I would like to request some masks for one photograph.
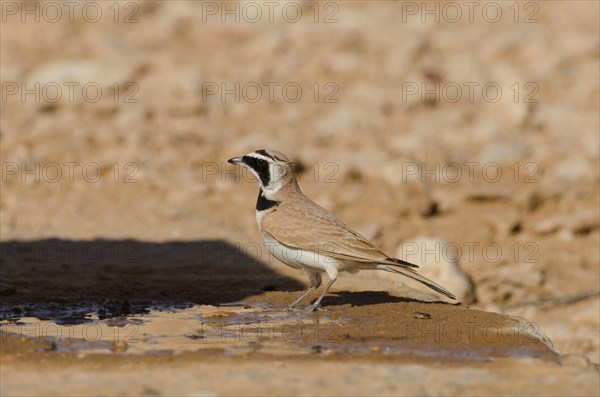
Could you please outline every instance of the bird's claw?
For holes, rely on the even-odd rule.
[[[309,313],[316,311],[328,312],[328,309],[326,309],[320,306],[312,306],[306,311],[304,312]],[[303,312],[304,310],[296,308],[296,307],[289,305],[282,310],[285,312]]]

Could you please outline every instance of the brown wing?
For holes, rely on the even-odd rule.
[[[365,238],[347,226],[328,211],[312,202],[307,200],[298,205],[299,203],[282,204],[278,206],[276,211],[268,214],[263,218],[263,228],[273,239],[286,246],[322,254],[337,258],[367,263],[371,262],[386,263],[397,266],[399,263],[390,258]]]

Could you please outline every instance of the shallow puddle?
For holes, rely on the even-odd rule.
[[[238,354],[254,351],[270,354],[307,354],[313,349],[300,341],[311,341],[317,344],[328,344],[330,336],[335,336],[339,321],[335,322],[321,315],[314,318],[302,312],[288,312],[256,306],[216,306],[196,305],[190,308],[167,311],[151,311],[142,316],[117,317],[108,319],[99,319],[97,314],[87,314],[89,322],[81,324],[61,324],[32,317],[25,317],[16,322],[4,321],[0,323],[2,333],[20,335],[24,340],[32,339],[36,342],[43,342],[43,350],[86,354],[92,353],[167,354],[206,349],[221,350],[226,354]]]
[[[467,309],[459,306],[413,302],[345,308],[333,307],[328,311],[314,313],[281,311],[282,305],[259,303],[238,302],[222,306],[200,305],[169,310],[148,309],[147,314],[102,318],[96,313],[86,313],[87,322],[75,324],[63,324],[33,317],[24,317],[19,320],[4,320],[0,322],[3,342],[11,334],[20,336],[23,341],[33,340],[37,350],[69,353],[80,356],[92,353],[141,354],[160,355],[187,352],[201,352],[214,353],[218,356],[234,356],[249,353],[259,353],[277,356],[294,356],[311,354],[332,355],[386,355],[436,360],[473,361],[488,361],[500,357],[534,357],[554,359],[558,356],[549,341],[537,331],[536,326],[521,319]]]

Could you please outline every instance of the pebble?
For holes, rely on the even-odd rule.
[[[126,342],[122,341],[115,341],[114,343],[113,341],[112,348],[113,352],[117,353],[121,353],[125,352],[128,348],[128,346]]]
[[[211,312],[203,315],[203,318],[224,318],[229,317],[234,315],[236,313],[232,312],[217,311],[215,312]]]
[[[490,142],[484,146],[480,154],[479,159],[482,164],[483,165],[495,163],[500,164],[512,164],[519,160],[527,155],[527,148],[521,144],[505,142]]]
[[[594,210],[581,210],[573,213],[561,214],[543,219],[534,224],[533,229],[536,233],[543,235],[565,230],[575,233],[583,233],[588,232],[599,227],[598,211]]]

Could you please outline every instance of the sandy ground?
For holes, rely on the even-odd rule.
[[[467,2],[276,2],[270,16],[268,3],[173,1],[76,3],[71,11],[56,2],[3,2],[0,42],[2,188],[0,198],[0,391],[2,395],[198,395],[255,394],[598,395],[600,354],[599,105],[599,4],[587,1],[499,2],[469,10]],[[306,286],[305,276],[275,261],[263,247],[255,223],[256,181],[225,163],[228,158],[266,147],[281,150],[297,163],[302,191],[392,255],[409,258],[432,272],[437,282],[461,293],[463,304],[450,304],[395,276],[365,272],[340,278],[324,301],[325,313],[283,315],[279,310]]]

